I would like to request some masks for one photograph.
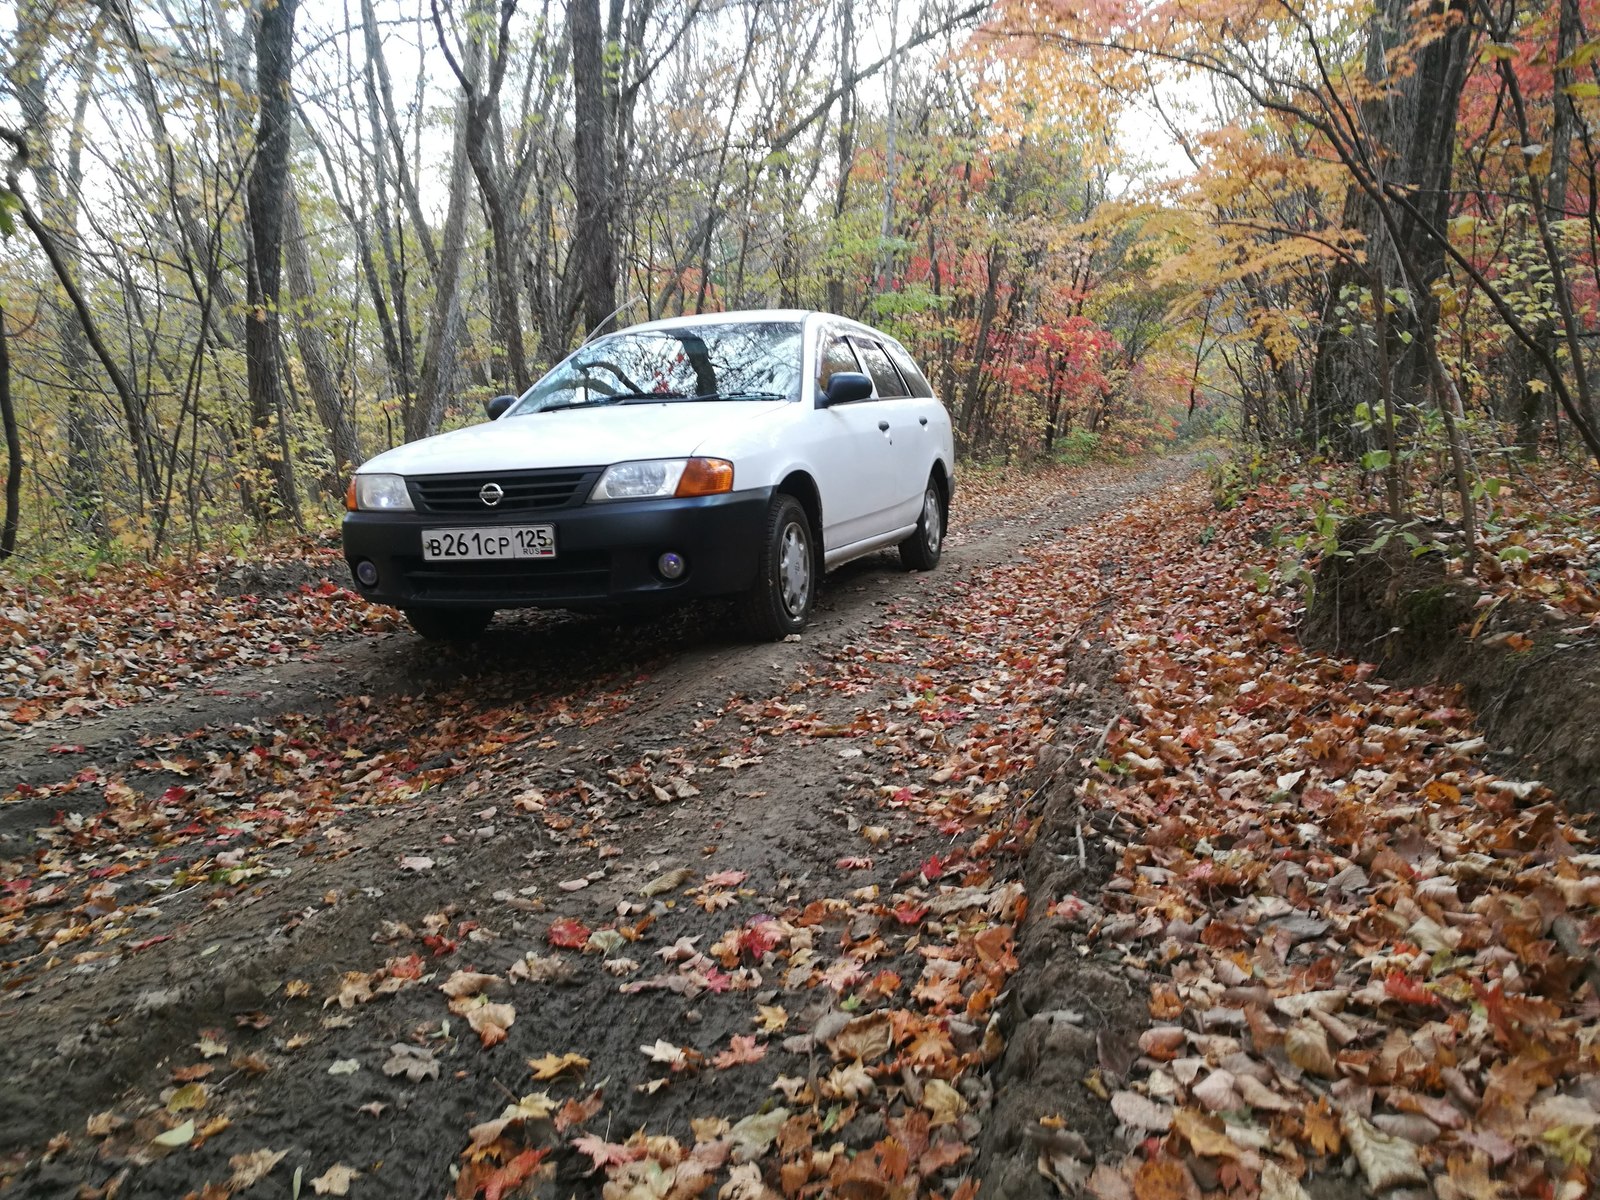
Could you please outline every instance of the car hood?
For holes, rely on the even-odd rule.
[[[731,453],[737,431],[767,413],[788,406],[788,401],[718,401],[701,403],[632,404],[508,417],[405,444],[366,461],[361,473],[394,473],[408,476],[553,467],[598,466],[639,459],[686,457],[703,448],[707,454]]]

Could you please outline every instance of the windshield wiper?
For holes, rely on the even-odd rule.
[[[614,393],[606,398],[608,403],[649,402],[656,402],[689,399],[686,395],[680,392],[668,391],[650,392],[637,391]]]
[[[757,390],[737,390],[735,391],[721,391],[713,393],[698,395],[692,398],[698,401],[719,401],[788,400],[789,396],[785,393]]]
[[[581,409],[603,406],[613,402],[611,396],[584,401],[571,401],[562,403],[545,405],[531,411],[543,413]]]

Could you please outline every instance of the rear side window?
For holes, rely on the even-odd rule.
[[[905,397],[911,394],[881,346],[876,343],[852,338],[852,343],[873,381],[879,398]]]
[[[895,364],[910,390],[911,395],[921,398],[932,398],[934,394],[932,387],[908,353],[898,345],[887,343],[885,349]]]

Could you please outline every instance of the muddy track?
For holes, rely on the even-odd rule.
[[[1040,539],[1062,536],[1193,470],[1190,457],[1097,476],[1035,512],[954,532],[936,573],[908,576],[885,554],[832,574],[803,640],[758,646],[739,642],[717,606],[634,625],[554,614],[504,615],[476,646],[434,649],[403,633],[326,644],[315,657],[215,678],[182,695],[0,742],[0,795],[23,782],[43,789],[89,767],[149,790],[168,783],[164,755],[223,760],[251,736],[322,729],[357,760],[387,757],[419,784],[365,803],[354,785],[312,825],[260,847],[244,882],[173,884],[172,852],[116,877],[119,897],[149,891],[135,933],[81,963],[47,945],[0,947],[0,1088],[12,1101],[0,1129],[0,1181],[12,1161],[14,1195],[70,1195],[128,1172],[121,1195],[175,1195],[227,1177],[229,1156],[269,1146],[316,1173],[337,1159],[377,1175],[389,1195],[440,1195],[471,1126],[526,1090],[524,1058],[577,1050],[591,1060],[590,1085],[605,1077],[611,1139],[643,1126],[671,1133],[702,1112],[751,1113],[765,1100],[770,1071],[704,1073],[649,1095],[634,1090],[652,1074],[637,1047],[658,1037],[709,1049],[750,1028],[751,996],[653,991],[620,998],[617,977],[589,967],[515,988],[517,1021],[493,1052],[447,1031],[421,1032],[442,1010],[436,982],[349,1010],[323,1006],[345,972],[376,970],[388,957],[421,951],[442,975],[462,965],[499,973],[544,943],[551,920],[566,916],[596,927],[635,905],[657,925],[630,953],[652,975],[660,948],[693,937],[702,949],[738,921],[877,881],[887,890],[941,843],[934,828],[883,803],[884,784],[912,779],[882,738],[816,735],[872,716],[890,725],[908,693],[960,674],[958,660],[940,661],[919,631]],[[203,1039],[226,1044],[207,1083],[232,1125],[201,1145],[160,1158],[145,1151],[173,1067],[202,1062]],[[54,793],[0,804],[0,857],[17,860],[41,851],[39,828],[91,802],[87,795]],[[674,868],[747,873],[738,908],[721,913],[669,895],[640,901],[646,881]],[[415,1083],[380,1072],[386,1047],[422,1036],[436,1050],[442,1078]],[[487,747],[417,762],[404,757],[424,727]],[[864,853],[858,830],[876,820],[891,832],[860,879],[838,869],[840,857]],[[776,735],[789,697],[803,697],[811,735]],[[131,1124],[101,1141],[84,1137],[85,1119],[109,1111]],[[599,1192],[599,1182],[563,1161],[560,1194]],[[982,1078],[964,1081],[976,1110],[989,1103]],[[815,1002],[795,1012],[793,1030],[824,1015]],[[69,1139],[42,1159],[38,1149],[63,1132]],[[362,712],[361,739],[339,732]],[[781,1002],[773,980],[753,1000]],[[307,981],[309,998],[295,999],[289,981]],[[883,1135],[864,1120],[853,1139]]]

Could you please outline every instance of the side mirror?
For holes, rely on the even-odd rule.
[[[838,372],[831,376],[823,397],[823,406],[828,407],[870,399],[873,394],[873,384],[868,376],[859,372]]]
[[[501,416],[513,405],[517,402],[518,397],[510,395],[501,395],[486,401],[485,406],[487,414],[490,420],[496,420]]]

